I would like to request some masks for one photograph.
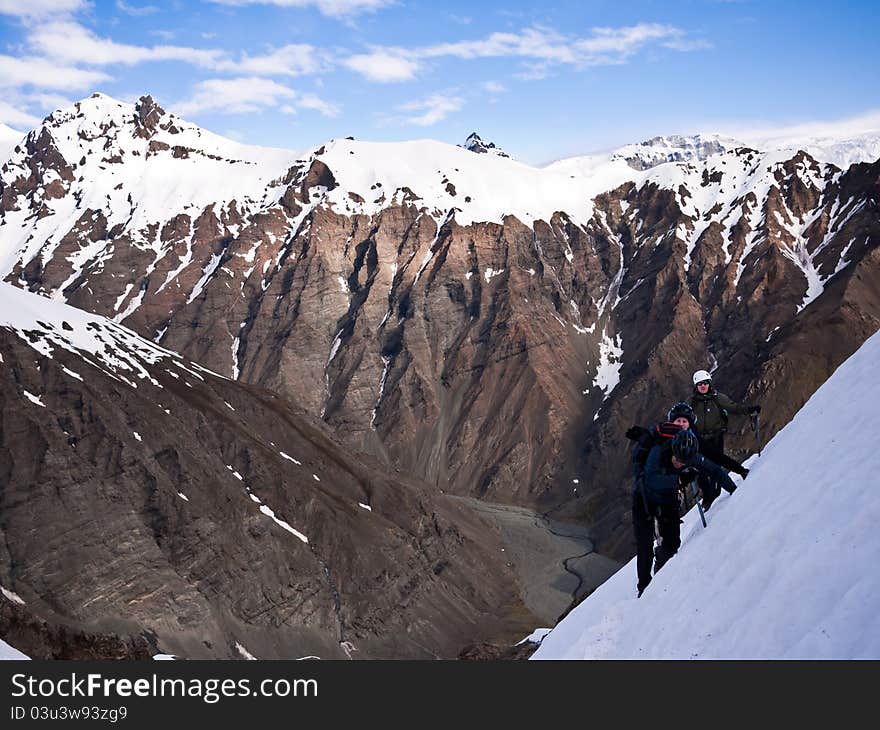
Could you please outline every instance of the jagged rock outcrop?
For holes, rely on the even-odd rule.
[[[509,159],[510,155],[499,147],[494,142],[488,141],[484,141],[476,132],[472,132],[461,146],[470,151],[480,154],[492,154]]]

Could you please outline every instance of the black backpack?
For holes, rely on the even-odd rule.
[[[673,438],[683,428],[671,422],[660,422],[651,429],[635,426],[626,431],[627,438],[636,441],[632,448],[631,460],[637,475],[641,473],[653,446],[658,445],[671,444]]]

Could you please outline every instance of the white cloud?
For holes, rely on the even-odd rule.
[[[210,49],[206,50],[187,47],[164,45],[146,47],[118,43],[110,39],[100,38],[78,23],[67,21],[49,23],[33,28],[27,40],[34,49],[51,58],[74,63],[83,63],[93,65],[109,65],[116,64],[133,65],[148,61],[181,61],[208,68],[215,66],[222,55],[222,51]]]
[[[323,115],[329,117],[335,117],[339,115],[340,109],[336,106],[325,101],[316,95],[309,93],[299,95],[298,104],[300,108],[317,111]]]
[[[220,63],[215,67],[219,70],[233,70],[239,73],[245,73],[259,75],[288,75],[293,76],[313,74],[324,71],[329,65],[330,61],[325,53],[308,44],[290,44],[260,56],[249,56],[245,53],[238,62],[228,61]]]
[[[281,112],[288,115],[296,115],[300,109],[308,109],[317,111],[325,116],[330,117],[338,116],[340,112],[339,108],[334,105],[328,103],[313,94],[300,95],[296,106],[292,104],[285,104],[280,109]]]
[[[549,67],[546,62],[541,62],[537,63],[526,63],[522,65],[523,70],[514,74],[514,77],[521,80],[540,80],[545,78],[550,75]]]
[[[553,29],[537,26],[523,29],[519,33],[507,32],[495,32],[482,39],[442,43],[416,48],[373,48],[371,53],[352,56],[344,61],[345,65],[374,81],[401,81],[413,79],[420,68],[420,62],[426,59],[448,57],[465,59],[508,57],[526,59],[530,62],[525,73],[519,78],[542,78],[549,74],[549,66],[566,64],[580,68],[591,66],[623,63],[652,42],[677,51],[694,50],[709,46],[704,42],[687,39],[683,31],[673,26],[657,24],[638,24],[619,28],[593,28],[589,37],[574,37],[565,35]]]
[[[24,18],[37,18],[51,16],[56,16],[63,13],[72,13],[86,8],[89,4],[83,0],[0,0],[0,15],[9,15]]]
[[[267,107],[277,107],[283,100],[296,98],[296,92],[288,87],[271,80],[253,77],[230,79],[211,79],[198,82],[195,86],[195,94],[188,100],[176,105],[176,112],[181,115],[190,115],[208,111],[218,111],[232,114],[258,112]]]
[[[0,123],[8,124],[18,129],[29,129],[40,125],[41,119],[17,108],[4,101],[0,100]]]
[[[176,35],[175,31],[159,29],[149,30],[150,34],[160,38],[165,41],[169,41],[173,39]]]
[[[639,24],[634,26],[618,28],[594,28],[592,37],[576,41],[572,46],[577,57],[577,63],[587,65],[598,65],[621,62],[635,53],[650,42],[663,40],[668,48],[670,43],[683,41],[684,35],[682,31],[672,26],[657,24]]]
[[[41,92],[25,95],[24,98],[29,106],[35,106],[47,113],[60,109],[72,106],[75,102],[68,97],[59,94],[45,93]]]
[[[130,5],[121,0],[116,0],[116,7],[121,11],[133,16],[138,17],[154,14],[159,11],[158,7],[153,5],[139,6]]]
[[[362,75],[370,81],[383,82],[395,82],[406,81],[414,78],[420,67],[419,63],[413,58],[408,56],[406,52],[395,49],[375,50],[371,53],[354,55],[344,60],[344,65]]]
[[[17,58],[0,54],[0,88],[12,88],[28,86],[45,89],[72,90],[91,89],[101,82],[111,80],[110,76],[100,71],[86,70],[60,64],[44,58]]]
[[[109,38],[102,38],[74,21],[59,21],[32,28],[28,37],[28,44],[37,52],[50,58],[71,63],[104,66],[119,64],[134,65],[148,62],[179,61],[210,70],[252,76],[281,75],[293,76],[318,73],[329,67],[331,60],[326,53],[308,44],[289,44],[263,55],[251,56],[243,54],[239,60],[232,60],[225,50],[171,45],[143,46],[119,43]],[[153,31],[164,36],[171,31]]]
[[[713,48],[713,44],[703,39],[690,39],[679,37],[662,43],[663,47],[678,51],[684,52],[709,49]]]
[[[421,57],[430,57],[451,56],[465,59],[514,56],[544,59],[561,63],[573,63],[576,58],[571,46],[564,36],[550,29],[540,28],[529,28],[518,33],[495,32],[483,39],[472,41],[463,41],[438,44],[417,50],[417,55]]]
[[[365,12],[371,12],[394,4],[396,0],[208,0],[215,3],[230,6],[263,5],[271,5],[279,7],[296,8],[315,7],[323,14],[330,17],[343,18]]]
[[[292,113],[298,108],[313,109],[327,116],[335,116],[339,109],[311,94],[301,94],[295,90],[269,79],[254,77],[241,77],[232,79],[211,79],[198,82],[195,87],[195,93],[190,99],[175,105],[175,112],[183,116],[209,112],[232,114],[256,113],[268,108],[280,108],[283,113]]]
[[[500,94],[506,92],[506,87],[502,84],[496,81],[486,81],[481,84],[481,87],[486,91],[493,94]]]
[[[442,120],[450,114],[460,110],[464,104],[462,98],[442,93],[434,93],[422,99],[405,104],[398,107],[399,111],[423,112],[414,116],[407,116],[402,118],[401,122],[422,126],[430,126]]]

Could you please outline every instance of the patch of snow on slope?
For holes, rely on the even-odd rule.
[[[129,329],[100,316],[91,314],[57,301],[28,292],[9,284],[0,282],[0,326],[15,332],[26,344],[43,355],[51,358],[56,348],[64,349],[81,357],[90,364],[136,388],[138,383],[125,377],[122,373],[148,380],[156,386],[162,387],[150,374],[145,366],[164,360],[171,360],[179,367],[199,379],[205,380],[195,369],[200,366],[185,364],[181,356],[144,339]]]

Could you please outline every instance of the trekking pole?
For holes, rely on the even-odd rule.
[[[703,509],[697,496],[696,488],[693,482],[691,484],[692,493],[694,497],[699,512],[703,527],[705,528],[707,527],[707,523],[705,518]]]
[[[759,414],[751,414],[751,427],[755,435],[757,442],[758,448],[758,452],[759,458],[761,455],[762,447],[762,443],[760,433],[759,418]]]

